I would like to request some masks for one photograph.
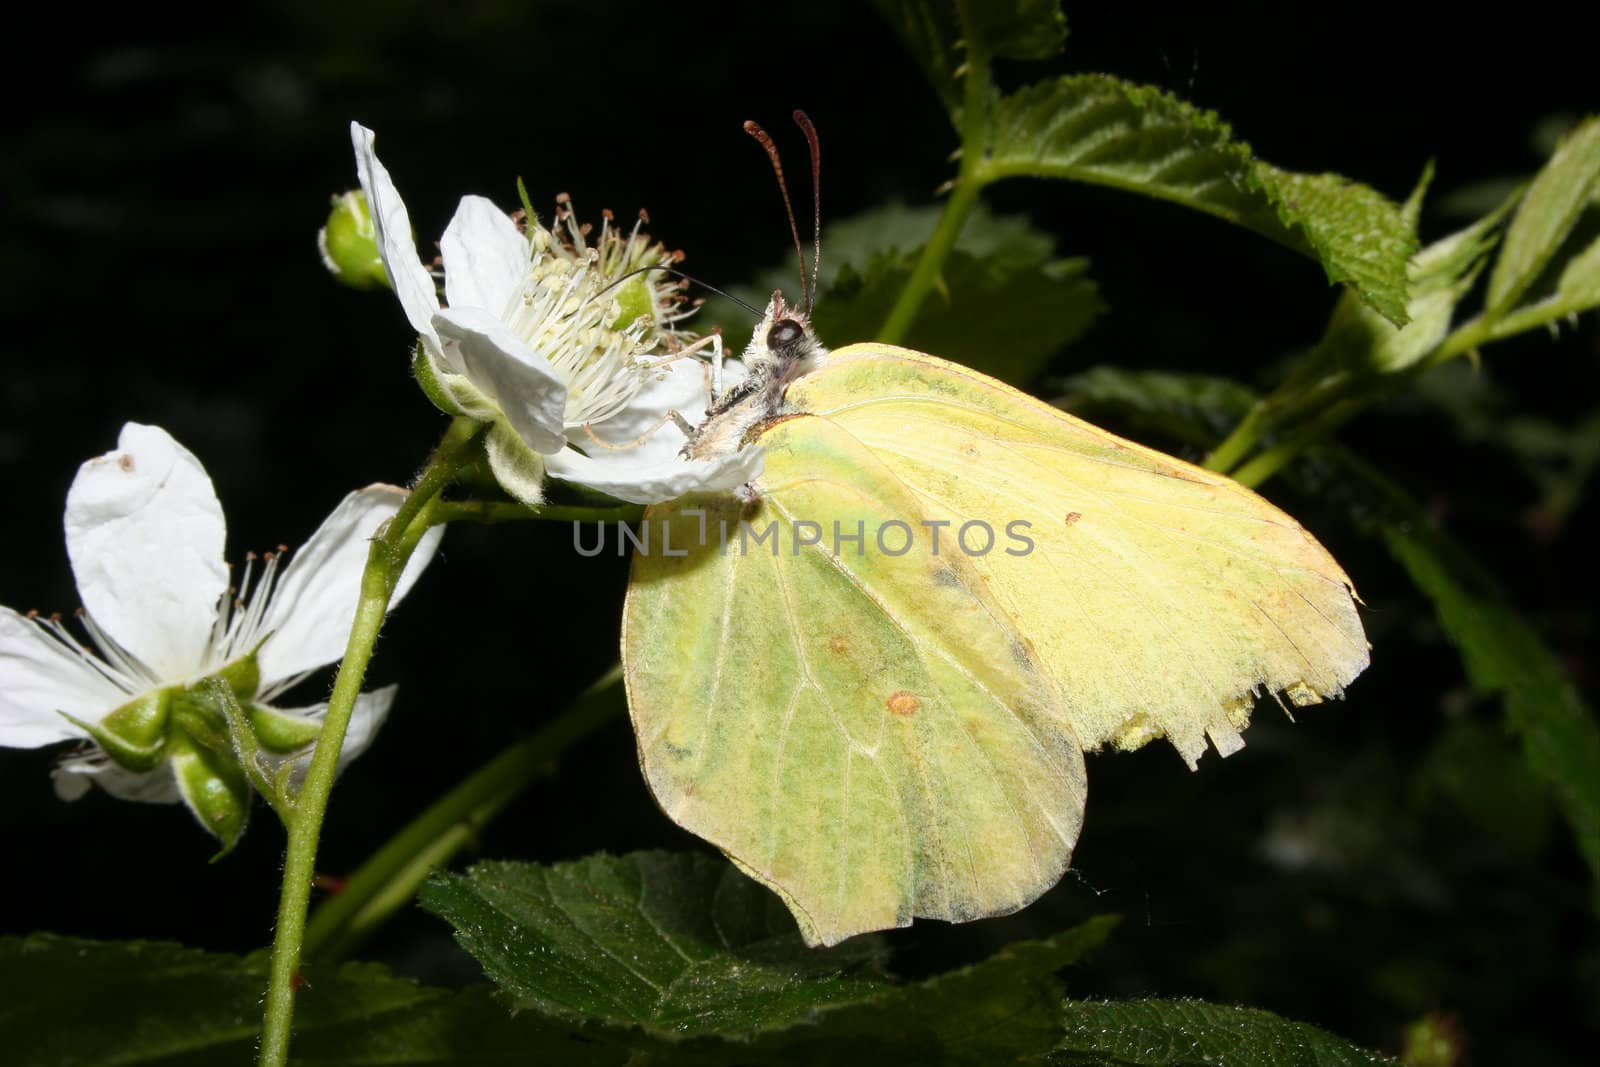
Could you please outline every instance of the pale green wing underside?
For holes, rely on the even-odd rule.
[[[920,504],[864,447],[822,419],[798,418],[769,431],[761,504],[744,518],[756,532],[772,524],[776,541],[739,546],[739,505],[728,499],[685,500],[649,509],[652,551],[636,553],[624,618],[625,675],[642,766],[654,797],[673,820],[713,843],[788,902],[809,942],[831,944],[855,933],[907,924],[916,916],[962,921],[1015,911],[1055,883],[1066,867],[1080,826],[1086,785],[1081,750],[1040,667],[967,560],[915,550],[897,558],[869,550],[878,525],[889,519],[915,522]],[[869,551],[796,546],[795,523],[849,517],[847,534],[861,521]],[[663,552],[663,522],[674,553]]]

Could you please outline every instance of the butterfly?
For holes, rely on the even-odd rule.
[[[635,552],[623,616],[624,676],[643,774],[660,807],[786,901],[808,944],[833,944],[856,933],[907,925],[916,917],[963,921],[1018,911],[1060,880],[1080,831],[1087,797],[1084,753],[1105,746],[1129,750],[1164,736],[1192,768],[1207,747],[1236,752],[1258,693],[1303,706],[1339,695],[1369,662],[1352,582],[1328,552],[1290,516],[1233,480],[1109,433],[978,372],[923,353],[874,342],[829,350],[810,327],[810,287],[800,308],[774,294],[745,354],[748,376],[715,400],[684,448],[693,459],[754,442],[765,448],[765,470],[743,493],[686,497],[649,508],[644,525],[660,529],[656,551]]]

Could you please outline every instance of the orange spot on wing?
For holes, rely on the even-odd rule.
[[[886,706],[891,713],[900,716],[909,716],[915,713],[920,707],[920,699],[907,690],[900,690],[892,694],[886,701]]]
[[[842,654],[849,648],[848,641],[842,636],[835,636],[830,638],[828,646],[831,652],[837,655]]]
[[[1064,520],[1065,525],[1069,527],[1076,523],[1082,517],[1080,512],[1072,511],[1066,513]]]

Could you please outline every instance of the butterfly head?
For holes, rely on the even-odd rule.
[[[767,376],[780,388],[813,369],[828,352],[816,336],[806,311],[788,306],[780,292],[774,292],[761,321],[753,333],[743,361],[753,374]]]

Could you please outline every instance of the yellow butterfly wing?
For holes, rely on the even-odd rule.
[[[1343,571],[1292,519],[1236,483],[1117,438],[977,373],[907,350],[868,345],[843,349],[788,389],[789,416],[765,428],[766,467],[751,508],[729,498],[683,499],[648,510],[649,550],[636,552],[624,614],[623,662],[641,763],[653,795],[674,821],[711,842],[788,902],[808,941],[825,943],[925,916],[960,921],[1017,910],[1055,883],[1066,866],[1081,823],[1085,789],[1081,751],[1109,741],[1129,747],[1165,732],[1192,763],[1209,735],[1225,753],[1237,747],[1253,689],[1283,690],[1302,703],[1336,693],[1366,664],[1366,644]],[[984,523],[996,538],[986,553],[969,554],[959,538],[968,523]]]
[[[1048,668],[1080,740],[1088,750],[1108,742],[1129,749],[1164,734],[1193,767],[1209,738],[1224,755],[1239,749],[1255,692],[1284,693],[1297,705],[1335,696],[1368,665],[1368,648],[1347,577],[1326,550],[1291,517],[1233,480],[1112,435],[977,372],[910,350],[866,343],[839,349],[822,369],[790,387],[789,404],[834,421],[880,458],[927,507],[954,522],[1027,520],[1036,548],[1021,558],[997,550],[972,560]]]

